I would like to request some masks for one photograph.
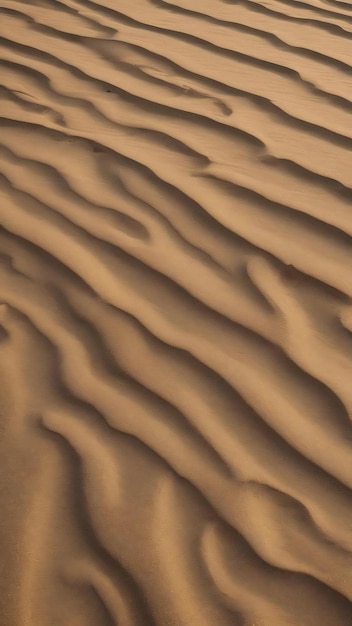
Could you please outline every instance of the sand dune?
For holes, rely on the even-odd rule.
[[[352,5],[338,0],[118,0],[0,0],[0,308],[2,561],[0,623],[4,626],[349,626],[352,622],[352,360],[352,207]]]

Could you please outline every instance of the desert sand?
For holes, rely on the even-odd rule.
[[[352,302],[352,4],[333,0],[0,0],[0,384],[1,626],[350,626],[352,622]]]

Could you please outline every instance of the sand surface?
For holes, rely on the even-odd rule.
[[[336,0],[0,0],[0,384],[1,626],[350,626],[352,622],[352,358],[352,4]]]

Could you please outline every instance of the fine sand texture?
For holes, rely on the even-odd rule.
[[[352,4],[344,0],[0,0],[0,553],[0,626],[352,626],[352,595]]]

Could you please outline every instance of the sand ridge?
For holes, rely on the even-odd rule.
[[[352,281],[352,158],[351,5],[337,0],[173,0],[30,0],[0,0],[0,241],[1,505],[4,512],[0,535],[2,557],[0,624],[10,626],[346,626],[352,623],[352,390]]]

